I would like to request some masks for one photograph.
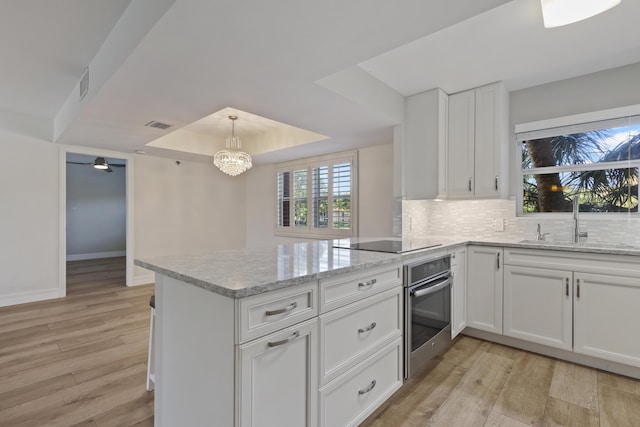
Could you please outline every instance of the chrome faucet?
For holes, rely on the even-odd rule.
[[[549,235],[551,233],[541,233],[541,226],[539,222],[537,225],[537,229],[536,240],[539,241],[545,241],[545,236]]]
[[[573,199],[573,223],[574,221],[573,228],[573,239],[574,243],[579,243],[581,237],[589,237],[587,231],[580,231],[578,222],[579,218],[579,196],[575,195]]]

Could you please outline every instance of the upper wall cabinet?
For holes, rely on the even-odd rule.
[[[407,97],[405,101],[405,115],[402,176],[403,184],[402,195],[407,199],[432,199],[440,193],[439,184],[442,180],[441,176],[444,172],[444,147],[446,143],[447,119],[447,94],[440,89],[435,89],[430,91]]]
[[[501,82],[451,95],[448,99],[448,137],[446,147],[445,163],[446,173],[441,175],[446,181],[440,185],[440,197],[453,199],[474,197],[487,198],[508,196],[508,179],[509,101],[509,93]]]

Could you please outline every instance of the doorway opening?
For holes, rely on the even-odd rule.
[[[60,157],[61,162],[60,173],[60,267],[59,290],[60,296],[83,294],[101,289],[112,289],[118,286],[131,286],[133,273],[132,218],[132,160],[129,155],[79,147],[62,147]]]

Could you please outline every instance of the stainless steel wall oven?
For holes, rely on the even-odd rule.
[[[427,367],[434,357],[444,352],[451,344],[451,290],[452,278],[450,268],[450,255],[433,258],[422,259],[404,265],[405,311],[404,331],[405,337],[405,363],[404,372],[405,380],[417,372]]]

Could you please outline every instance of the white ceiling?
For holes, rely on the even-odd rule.
[[[538,0],[362,0],[313,2],[306,0],[245,1],[191,0],[10,0],[0,2],[0,53],[4,61],[0,71],[0,125],[10,128],[20,112],[20,131],[29,132],[28,119],[49,131],[54,142],[128,152],[137,150],[178,159],[203,160],[202,156],[145,146],[149,142],[225,108],[235,108],[327,136],[326,140],[256,155],[256,163],[282,160],[388,142],[399,119],[383,108],[345,96],[315,82],[358,65],[404,96],[440,86],[449,93],[504,79],[512,90],[640,61],[640,29],[634,18],[640,15],[640,2],[630,0],[598,17],[566,27],[543,30]],[[77,99],[77,84],[87,64],[90,70],[90,92],[83,101]],[[164,131],[143,126],[152,119],[175,125]]]

